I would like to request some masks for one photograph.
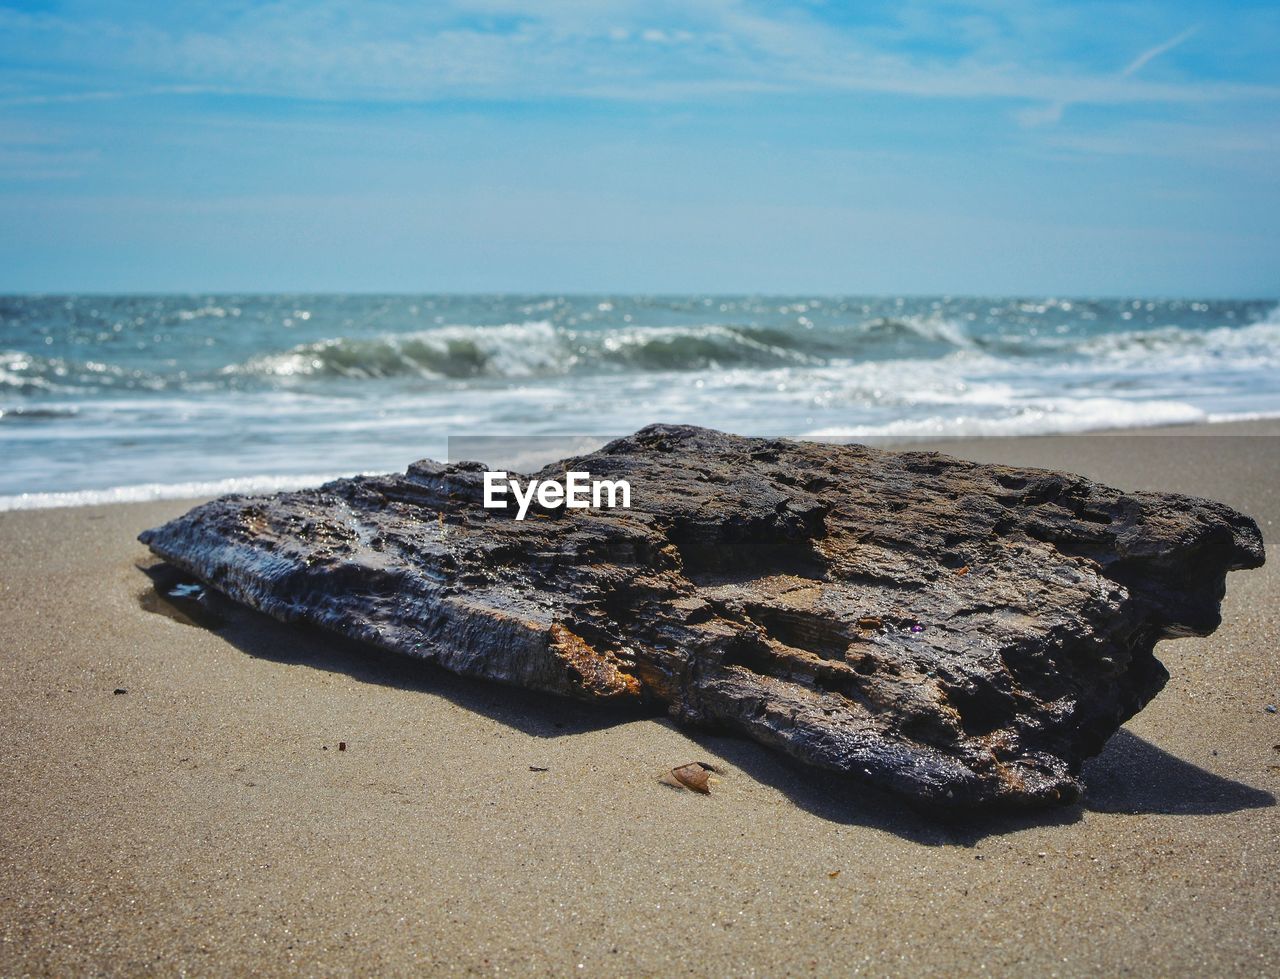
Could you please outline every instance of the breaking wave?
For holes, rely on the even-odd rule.
[[[764,369],[887,360],[937,360],[960,350],[1019,360],[1034,357],[1066,364],[1085,362],[1090,369],[1193,369],[1226,364],[1251,367],[1280,366],[1280,322],[1270,319],[1245,326],[1196,330],[1173,326],[1081,337],[971,337],[953,320],[877,319],[846,329],[797,329],[715,324],[575,330],[540,321],[494,326],[447,326],[408,334],[326,339],[260,355],[201,374],[180,370],[166,374],[94,361],[80,362],[13,351],[0,351],[0,391],[27,394],[98,390],[163,390],[331,380],[529,378],[600,372],[693,371],[720,368]]]
[[[265,475],[165,483],[154,482],[85,490],[54,492],[34,492],[0,495],[0,512],[19,510],[145,502],[163,500],[202,499],[232,493],[267,493],[300,489],[318,485],[336,478],[340,474],[302,474],[278,476]]]
[[[49,358],[18,351],[0,351],[0,391],[20,394],[57,393],[114,388],[162,390],[166,386],[166,378],[146,372],[95,361],[77,361],[60,358]]]
[[[1161,370],[1177,369],[1184,370],[1204,369],[1227,364],[1234,368],[1254,369],[1280,366],[1280,321],[1273,317],[1244,327],[1219,327],[1205,331],[1193,331],[1171,326],[1148,331],[1132,331],[1099,336],[1079,345],[1077,353],[1095,359],[1099,365],[1120,370],[1146,366]]]
[[[302,345],[281,353],[261,356],[223,370],[223,375],[243,377],[372,379],[416,376],[429,379],[510,378],[549,376],[595,370],[690,370],[721,366],[769,366],[813,362],[817,355],[807,352],[783,331],[712,325],[689,327],[623,328],[604,331],[575,331],[541,321],[492,327],[448,326],[417,333],[370,338],[339,338]]]
[[[685,326],[631,326],[592,330],[565,328],[543,320],[497,326],[448,326],[406,334],[364,338],[341,337],[300,345],[283,352],[263,355],[222,369],[222,377],[283,379],[336,378],[359,380],[404,377],[446,379],[543,377],[577,373],[647,371],[689,371],[722,368],[770,368],[822,364],[848,359],[902,357],[938,357],[976,344],[952,321],[926,318],[894,319],[880,318],[845,329],[801,329],[711,323]]]
[[[672,372],[729,369],[763,370],[890,361],[934,362],[961,352],[1025,364],[1029,358],[1056,369],[1139,371],[1280,367],[1280,316],[1273,314],[1250,325],[1195,329],[1171,325],[1090,335],[972,334],[961,320],[937,316],[881,317],[854,323],[780,327],[713,323],[653,326],[629,325],[589,329],[568,327],[543,320],[493,326],[447,325],[409,333],[338,337],[302,343],[282,351],[253,354],[236,363],[199,369],[173,358],[162,371],[96,361],[41,356],[16,350],[0,351],[0,392],[17,395],[64,394],[89,391],[149,391],[292,386],[329,381],[351,382],[396,379],[442,382],[487,379],[550,378],[574,374]]]
[[[315,481],[281,474],[394,470],[437,450],[447,434],[625,433],[654,420],[688,422],[745,433],[821,432],[898,439],[924,435],[1058,432],[1280,415],[1280,309],[1274,300],[1076,299],[1009,297],[494,296],[0,296],[0,508],[205,494]]]

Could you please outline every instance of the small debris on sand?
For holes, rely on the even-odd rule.
[[[122,695],[127,694],[127,689],[123,688],[115,688],[112,695]]]
[[[679,788],[685,788],[701,794],[710,794],[710,773],[720,771],[707,763],[691,762],[674,768],[662,776],[659,780],[666,784]]]

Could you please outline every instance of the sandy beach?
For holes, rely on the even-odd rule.
[[[1280,702],[1280,561],[1229,577],[1222,626],[1212,637],[1161,642],[1156,652],[1172,674],[1167,688],[1089,764],[1084,803],[1048,812],[940,822],[878,792],[800,767],[746,740],[681,732],[663,717],[622,714],[467,681],[239,610],[213,628],[161,614],[136,533],[187,510],[191,501],[0,513],[0,975],[447,972],[487,974],[798,974],[1273,975],[1280,964],[1280,716],[1265,709]],[[1280,422],[1258,422],[1125,435],[961,440],[938,446],[966,458],[1073,470],[1126,489],[1159,489],[1217,498],[1255,517],[1274,552],[1280,508]],[[723,770],[706,798],[659,783],[662,771],[698,759]]]

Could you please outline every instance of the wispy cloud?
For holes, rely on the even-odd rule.
[[[1119,71],[1117,79],[1122,80],[1131,78],[1150,62],[1187,41],[1200,30],[1201,25],[1194,25],[1176,35],[1143,51]],[[1017,117],[1024,125],[1035,126],[1058,123],[1069,105],[1093,100],[1078,95],[1054,100],[1042,106],[1022,110]],[[1194,89],[1184,93],[1188,100],[1195,101]],[[1276,98],[1276,93],[1259,92],[1254,94]],[[1219,89],[1216,94],[1220,97],[1230,97]],[[1144,100],[1139,95],[1136,101]],[[1212,99],[1213,93],[1206,93]],[[1203,91],[1203,86],[1196,87]]]
[[[1144,51],[1132,60],[1120,73],[1121,77],[1128,77],[1133,75],[1153,60],[1177,47],[1187,41],[1200,30],[1201,25],[1194,25],[1163,42]]]
[[[167,85],[132,89],[75,91],[0,97],[0,106],[31,106],[90,102],[113,101],[122,99],[174,95],[229,94],[230,90],[224,87],[192,85]]]
[[[937,35],[954,19],[956,42],[941,36],[921,51],[906,27],[898,34],[822,18],[820,8],[785,5],[759,7],[742,0],[711,0],[697,5],[609,0],[591,4],[556,0],[535,7],[502,0],[462,0],[422,6],[371,0],[356,7],[333,0],[279,0],[270,4],[228,7],[188,23],[141,17],[109,21],[0,11],[8,42],[0,41],[0,65],[24,62],[33,50],[44,52],[39,88],[12,91],[0,104],[13,105],[219,91],[298,99],[334,101],[424,102],[444,99],[517,100],[572,98],[638,101],[694,100],[765,91],[803,93],[883,93],[935,99],[982,98],[1043,102],[1045,107],[1024,112],[1024,122],[1055,121],[1071,103],[1183,103],[1236,99],[1280,99],[1280,88],[1236,83],[1145,82],[1134,77],[1146,64],[1189,39],[1199,28],[1191,28],[1140,54],[1118,72],[1088,72],[1073,63],[1026,57],[1034,41],[980,5],[952,14],[934,11]],[[61,71],[77,79],[95,75],[106,84],[82,91],[50,91],[47,82]]]

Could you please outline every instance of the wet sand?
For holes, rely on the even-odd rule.
[[[0,513],[0,974],[344,973],[689,974],[1272,974],[1280,964],[1280,716],[1264,709],[1280,702],[1280,553],[1264,569],[1230,576],[1222,626],[1213,637],[1162,642],[1156,653],[1172,673],[1167,689],[1089,764],[1084,804],[1051,812],[940,823],[874,791],[798,767],[747,741],[682,733],[661,717],[624,715],[458,679],[237,609],[213,629],[160,614],[136,533],[187,509],[189,501]],[[1273,552],[1280,510],[1280,425],[1268,421],[1146,435],[948,441],[945,450],[969,458],[1072,469],[1128,489],[1165,489],[1219,498],[1256,517]],[[698,759],[724,769],[706,798],[658,783],[662,770]]]

